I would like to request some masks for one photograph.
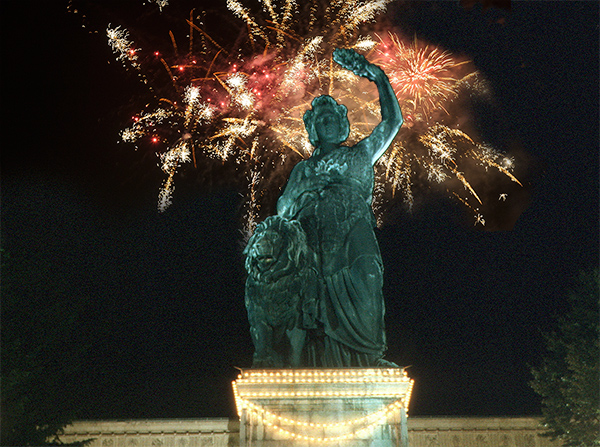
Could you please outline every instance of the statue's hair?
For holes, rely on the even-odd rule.
[[[312,109],[307,110],[303,116],[304,123],[309,136],[309,140],[313,146],[317,147],[319,142],[318,139],[318,135],[315,128],[315,123],[320,110],[327,109],[336,114],[340,117],[342,136],[338,143],[341,143],[348,138],[350,131],[350,124],[347,115],[347,107],[342,104],[338,104],[330,95],[322,95],[313,99],[311,105]]]

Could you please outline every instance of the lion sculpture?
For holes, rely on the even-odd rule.
[[[302,353],[306,338],[306,328],[310,327],[316,305],[315,281],[316,275],[313,269],[305,234],[299,222],[285,219],[279,216],[271,216],[257,226],[244,251],[246,257],[245,266],[248,273],[245,291],[245,302],[248,314],[252,338],[255,348],[253,367],[266,368],[299,367],[302,362]]]

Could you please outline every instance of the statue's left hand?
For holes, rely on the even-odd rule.
[[[340,48],[334,50],[333,55],[333,60],[344,68],[354,72],[357,76],[365,77],[374,82],[379,72],[383,73],[381,69],[375,65],[368,62],[364,56],[351,49],[338,49]]]

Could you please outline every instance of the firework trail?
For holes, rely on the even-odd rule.
[[[326,5],[316,1],[299,4],[293,0],[262,0],[262,10],[254,11],[238,0],[227,0],[227,8],[241,23],[246,37],[229,46],[210,36],[192,11],[186,23],[189,28],[189,51],[182,56],[173,33],[169,33],[174,54],[167,57],[156,51],[144,60],[152,60],[152,68],[147,68],[127,31],[118,27],[107,29],[110,45],[120,61],[141,73],[143,82],[156,77],[144,74],[158,69],[168,77],[169,93],[156,96],[145,109],[134,116],[132,124],[120,134],[124,142],[154,145],[166,177],[159,195],[159,211],[165,210],[171,202],[177,170],[198,167],[200,161],[210,158],[236,166],[236,180],[248,186],[245,232],[250,234],[256,224],[270,212],[290,170],[298,160],[309,157],[312,151],[301,117],[316,95],[329,94],[348,107],[351,132],[348,143],[352,144],[367,136],[380,120],[377,91],[372,84],[335,64],[331,56],[335,47],[354,48],[382,67],[389,77],[401,105],[406,124],[376,167],[376,186],[373,207],[379,223],[383,222],[389,200],[398,196],[411,208],[418,188],[438,184],[472,212],[476,224],[486,224],[481,211],[482,197],[469,176],[475,165],[486,171],[490,169],[517,184],[509,158],[455,128],[451,111],[462,96],[485,92],[485,83],[469,61],[414,39],[410,42],[391,31],[373,35],[366,29],[385,9],[390,0],[334,1]],[[152,88],[151,92],[168,91],[164,86]]]

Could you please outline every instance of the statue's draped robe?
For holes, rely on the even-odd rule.
[[[287,186],[278,203],[278,213],[289,220],[298,220],[306,233],[309,247],[314,252],[320,279],[320,292],[316,302],[315,319],[324,332],[325,337],[312,337],[307,346],[307,365],[333,367],[356,366],[375,366],[385,351],[384,304],[382,293],[383,271],[381,256],[374,232],[375,222],[371,207],[374,176],[371,158],[361,146],[351,147],[342,146],[320,157],[313,157],[301,162],[295,167]]]

